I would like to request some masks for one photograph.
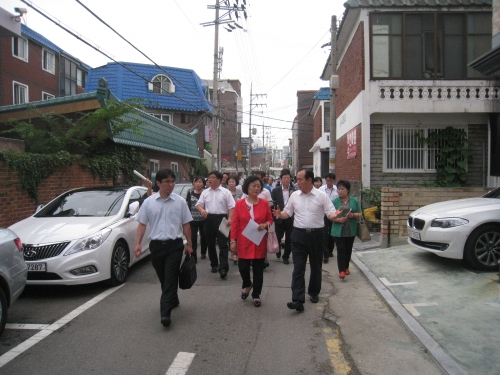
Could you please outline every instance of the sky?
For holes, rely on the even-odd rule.
[[[248,20],[240,19],[239,23],[243,28],[228,33],[221,25],[219,33],[219,46],[224,48],[221,79],[239,79],[242,85],[243,111],[242,137],[249,137],[250,85],[253,93],[266,96],[252,97],[252,104],[265,104],[265,106],[252,106],[252,124],[257,126],[257,134],[252,138],[262,139],[262,124],[266,126],[266,144],[280,148],[288,144],[293,120],[296,116],[297,102],[296,92],[300,90],[315,90],[328,86],[328,82],[319,79],[330,52],[330,47],[320,47],[330,41],[331,16],[335,15],[340,22],[344,9],[342,0],[246,0]],[[215,20],[215,10],[206,6],[215,4],[215,0],[79,0],[88,8],[150,58],[158,65],[192,69],[203,79],[213,79],[214,26],[203,27],[199,24]],[[118,61],[142,63],[152,63],[116,35],[75,0],[35,0],[27,2],[57,20]],[[19,0],[2,0],[0,6],[13,14],[15,7],[27,8],[28,12],[23,20],[27,25],[47,38],[64,50],[92,67],[105,66],[109,59],[72,36]]]

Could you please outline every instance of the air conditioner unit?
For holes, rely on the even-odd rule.
[[[339,80],[338,75],[332,75],[330,79],[330,88],[333,89],[338,89],[339,87]]]

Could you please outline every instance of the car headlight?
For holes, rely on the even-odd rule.
[[[100,232],[96,233],[91,236],[79,240],[63,255],[70,255],[82,251],[89,250],[93,250],[101,246],[108,237],[112,230],[108,228],[103,230]]]
[[[454,227],[460,226],[469,223],[469,221],[465,219],[459,218],[441,218],[439,219],[434,219],[431,224],[431,227],[449,228]]]

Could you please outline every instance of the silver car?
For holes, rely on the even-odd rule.
[[[23,291],[25,287],[27,278],[27,266],[24,260],[22,244],[20,239],[13,231],[4,228],[0,228],[0,320],[0,334],[4,331],[7,318],[7,310]]]

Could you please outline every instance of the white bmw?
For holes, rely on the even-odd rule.
[[[75,189],[60,195],[38,211],[32,216],[8,227],[18,234],[23,241],[24,257],[28,267],[28,284],[59,284],[70,285],[92,283],[109,279],[114,286],[125,282],[130,266],[139,260],[133,254],[138,223],[134,219],[145,196],[146,188],[136,186],[134,187],[104,187]],[[142,244],[143,254],[149,254],[149,225]]]
[[[499,269],[500,253],[500,188],[497,188],[481,197],[448,201],[427,205],[411,213],[408,219],[408,243],[418,248],[429,251],[446,258],[463,259],[475,268],[488,271],[495,271]]]

